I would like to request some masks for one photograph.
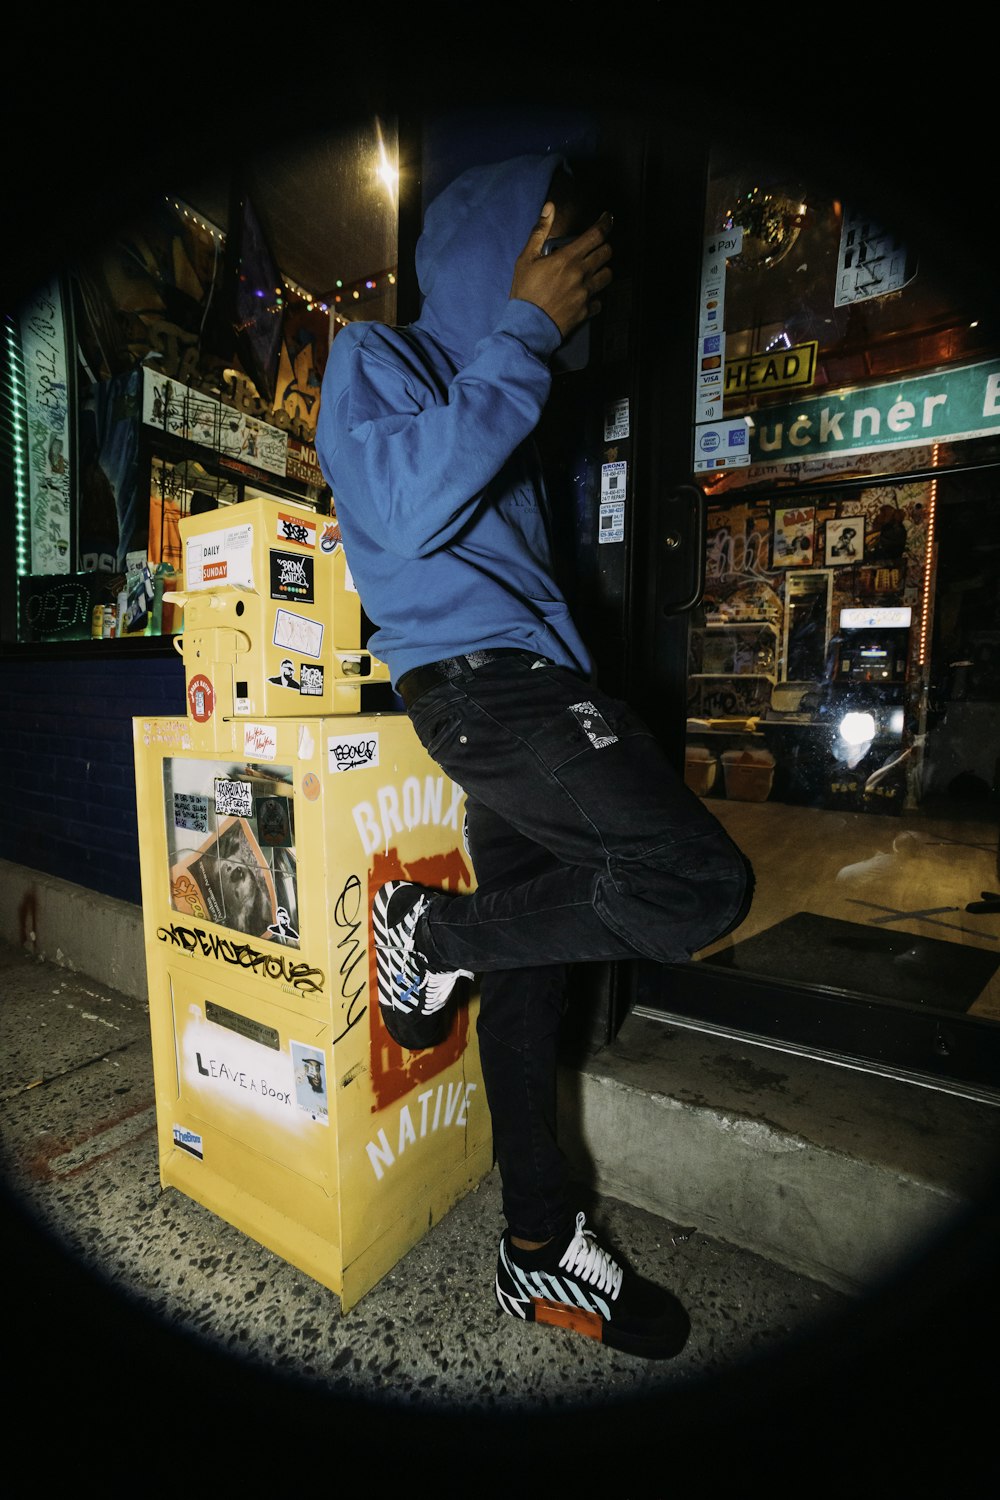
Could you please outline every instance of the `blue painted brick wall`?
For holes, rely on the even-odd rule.
[[[0,752],[5,792],[4,816],[0,819],[0,857],[136,904],[141,902],[131,720],[136,716],[182,715],[186,712],[184,665],[179,657],[127,661],[74,659],[50,662],[9,658],[0,662]]]

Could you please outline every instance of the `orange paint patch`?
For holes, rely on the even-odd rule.
[[[467,1006],[459,1005],[449,1036],[438,1046],[417,1053],[401,1048],[390,1038],[382,1020],[377,1001],[376,959],[371,914],[371,900],[379,886],[392,879],[412,880],[420,884],[457,893],[471,888],[471,870],[459,851],[417,858],[404,865],[395,847],[376,855],[369,871],[368,914],[369,992],[375,1002],[369,1006],[371,1074],[374,1095],[373,1114],[404,1097],[415,1085],[427,1082],[457,1061],[469,1041],[469,1019]]]
[[[603,1342],[603,1319],[599,1314],[579,1308],[573,1308],[562,1303],[532,1298],[535,1309],[535,1321],[553,1326],[566,1328]]]

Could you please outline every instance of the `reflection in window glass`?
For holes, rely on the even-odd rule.
[[[749,171],[717,159],[711,175],[706,208],[706,244],[725,234],[738,249],[726,259],[718,292],[703,315],[722,337],[721,419],[750,424],[749,463],[725,464],[705,476],[712,492],[852,474],[897,473],[931,467],[933,445],[1000,437],[1000,403],[994,402],[998,366],[986,324],[959,279],[943,280],[922,263],[918,247],[904,242],[872,214],[830,198],[779,168]]]
[[[297,500],[329,514],[332,502],[313,448],[322,377],[332,338],[349,320],[396,317],[396,125],[377,119],[332,136],[260,156],[241,181],[191,185],[165,194],[140,223],[122,225],[97,251],[78,257],[7,319],[8,382],[2,398],[14,415],[18,602],[17,639],[27,642],[169,634],[181,627],[180,612],[162,597],[179,586],[181,518],[260,495]]]
[[[756,867],[757,894],[747,923],[702,958],[770,977],[1000,1020],[1000,953],[995,924],[1000,908],[1000,765],[996,732],[1000,709],[1000,355],[959,282],[935,283],[918,255],[873,216],[825,197],[776,170],[744,171],[719,163],[708,194],[706,244],[725,234],[735,248],[700,316],[715,318],[716,381],[723,390],[723,422],[750,425],[749,452],[716,467],[698,474],[708,498],[705,590],[689,631],[686,780],[711,806]]]

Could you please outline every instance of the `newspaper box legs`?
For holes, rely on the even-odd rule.
[[[477,994],[464,995],[445,1043],[415,1054],[398,1048],[381,1023],[376,994],[370,898],[382,882],[399,877],[459,892],[472,888],[473,874],[463,836],[464,795],[427,756],[402,713],[257,718],[234,713],[227,702],[231,640],[209,640],[197,623],[212,608],[216,621],[232,609],[231,589],[184,593],[188,707],[213,699],[208,716],[134,720],[144,917],[161,1182],[188,1195],[335,1292],[346,1312],[492,1167],[492,1139],[476,1040]],[[253,526],[263,529],[276,503],[256,501],[196,520],[203,525],[254,507]],[[243,584],[270,571],[263,556]]]

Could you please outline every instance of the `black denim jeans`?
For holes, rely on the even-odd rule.
[[[577,675],[526,654],[498,659],[429,688],[408,708],[416,733],[431,756],[466,793],[469,850],[478,883],[475,893],[433,898],[416,935],[434,968],[470,970],[481,976],[480,1051],[508,1226],[520,1238],[543,1240],[563,1231],[572,1220],[566,1165],[555,1139],[557,1035],[566,1000],[565,965],[570,962],[639,958],[679,962],[741,922],[749,906],[753,881],[749,863],[697,796],[687,788],[644,723],[631,708]]]

